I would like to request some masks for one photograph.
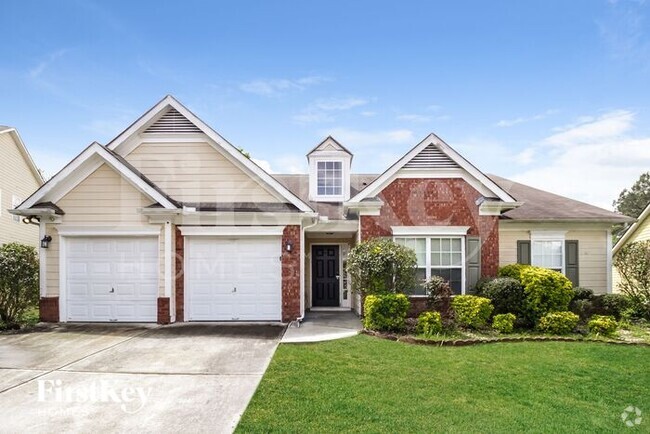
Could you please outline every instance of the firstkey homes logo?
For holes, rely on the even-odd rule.
[[[630,405],[624,409],[621,415],[621,419],[627,427],[631,428],[637,426],[641,424],[643,419],[642,416],[642,411],[637,407]]]

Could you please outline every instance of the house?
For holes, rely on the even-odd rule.
[[[632,225],[627,230],[614,246],[613,251],[613,257],[625,246],[635,242],[645,241],[650,240],[650,202],[640,215],[636,222]],[[619,284],[622,279],[617,270],[616,267],[613,267],[613,292],[620,292]]]
[[[184,321],[291,321],[302,318],[306,310],[321,308],[360,310],[359,298],[351,292],[351,282],[344,271],[347,254],[357,242],[374,237],[391,237],[417,251],[419,276],[425,278],[437,273],[450,281],[455,294],[467,293],[481,277],[494,276],[499,266],[519,260],[562,270],[579,284],[601,292],[610,291],[611,225],[629,220],[623,216],[483,173],[435,135],[429,135],[379,176],[351,174],[352,152],[330,136],[308,152],[309,175],[269,175],[170,95],[166,97],[106,145],[93,143],[12,212],[40,219],[41,231],[52,238],[48,247],[41,249],[41,317],[47,321],[134,321],[166,323]],[[425,298],[423,292],[414,287],[413,303],[423,305]]]
[[[34,163],[17,130],[12,127],[0,125],[0,245],[12,242],[17,242],[37,247],[39,242],[39,228],[35,225],[23,225],[19,215],[12,215],[8,211],[16,207],[27,197],[40,187],[44,182],[41,174]]]

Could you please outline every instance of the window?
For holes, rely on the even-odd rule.
[[[341,196],[343,192],[343,178],[342,161],[319,161],[317,164],[317,194],[320,196]]]
[[[395,242],[410,248],[416,252],[417,261],[417,277],[419,284],[414,290],[414,295],[426,295],[422,285],[424,281],[434,275],[437,275],[450,282],[453,294],[462,294],[464,290],[464,237],[420,237],[414,238],[400,237],[396,237]]]
[[[19,197],[15,195],[12,195],[12,209],[15,208],[21,204],[23,200]],[[20,223],[21,219],[22,218],[18,215],[13,215],[13,218],[14,222],[19,223]]]
[[[564,273],[564,240],[532,240],[531,251],[531,264],[537,266],[551,269]]]

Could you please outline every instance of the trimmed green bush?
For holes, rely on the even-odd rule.
[[[511,333],[514,329],[514,325],[516,318],[515,314],[509,313],[499,314],[494,316],[492,324],[492,328],[500,333],[506,334]]]
[[[525,269],[531,267],[530,265],[518,264],[512,264],[501,267],[498,272],[498,277],[507,277],[515,279],[521,282],[521,272]]]
[[[423,335],[428,336],[436,335],[442,331],[442,321],[441,316],[439,312],[424,312],[419,315],[417,322],[416,332]]]
[[[578,323],[579,319],[578,315],[568,311],[560,311],[556,312],[551,312],[544,315],[540,320],[537,327],[541,331],[548,334],[559,335],[569,334],[574,330]]]
[[[490,300],[486,298],[469,295],[460,295],[453,298],[451,303],[457,323],[461,326],[471,328],[479,328],[485,326],[487,323],[493,310],[493,307]]]
[[[573,288],[573,301],[580,300],[589,300],[593,299],[594,295],[594,293],[592,289],[581,287],[577,287]]]
[[[590,333],[607,336],[610,336],[614,334],[618,327],[618,324],[616,320],[613,316],[601,315],[595,315],[588,321],[588,328]]]
[[[424,288],[428,294],[428,303],[429,307],[439,312],[446,318],[450,318],[450,312],[452,291],[449,283],[444,278],[434,275],[424,283]]]
[[[527,322],[531,325],[535,324],[545,315],[550,312],[567,311],[571,300],[574,295],[571,282],[561,273],[546,268],[528,266],[521,270],[521,282],[524,287],[526,296],[524,306],[524,312]]]
[[[365,298],[364,307],[364,327],[367,329],[381,331],[392,331],[396,332],[403,331],[406,325],[405,320],[410,304],[407,296],[403,294],[385,294],[383,295],[370,295]]]
[[[477,282],[474,288],[473,289],[473,293],[470,295],[485,296],[484,291],[487,284],[488,284],[495,279],[492,277],[481,277]]]
[[[524,288],[518,280],[508,277],[500,277],[487,282],[483,287],[483,296],[490,299],[494,307],[494,314],[498,314],[513,313],[517,316],[522,315],[525,301],[525,293]]]
[[[632,302],[628,296],[624,294],[604,294],[593,297],[594,312],[602,315],[615,317],[616,320],[620,320],[623,316],[624,312],[632,307]]]

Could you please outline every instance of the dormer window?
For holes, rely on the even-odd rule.
[[[352,155],[345,147],[331,137],[327,137],[326,139],[309,152],[307,156],[309,163],[309,200],[319,202],[344,202],[350,198],[350,174]]]
[[[342,196],[343,180],[343,161],[317,161],[317,192],[318,196]]]

